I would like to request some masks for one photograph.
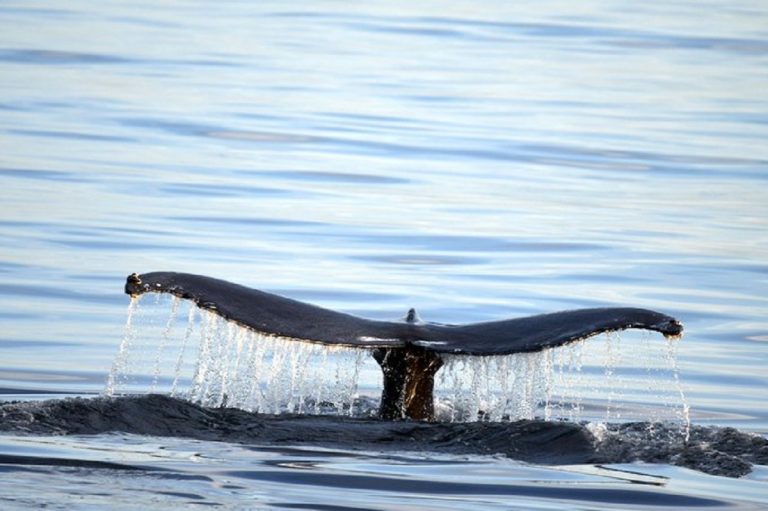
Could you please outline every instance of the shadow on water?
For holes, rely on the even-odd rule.
[[[227,475],[261,481],[286,484],[318,486],[330,488],[352,488],[358,490],[429,495],[485,495],[530,497],[563,500],[618,504],[650,506],[656,505],[662,506],[708,507],[724,505],[724,501],[690,496],[669,494],[633,489],[616,489],[600,487],[588,488],[570,486],[565,488],[524,485],[500,484],[470,484],[458,482],[446,482],[400,478],[388,478],[376,476],[319,473],[310,471],[229,471]]]

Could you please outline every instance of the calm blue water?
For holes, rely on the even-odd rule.
[[[768,291],[768,9],[764,2],[703,2],[477,3],[368,3],[316,2],[310,6],[263,2],[89,4],[85,2],[4,2],[0,9],[0,381],[6,399],[24,392],[78,394],[101,391],[122,335],[127,301],[121,289],[127,273],[166,270],[203,273],[371,318],[395,319],[413,305],[425,320],[460,323],[590,306],[632,305],[656,309],[681,318],[687,329],[678,354],[679,372],[695,423],[727,425],[767,433]],[[244,465],[263,466],[270,457],[179,443],[166,449],[187,452],[216,453],[215,481],[189,491],[202,503],[302,508],[308,490],[321,510],[360,507],[362,498],[340,504],[337,486],[287,477],[282,483],[242,474]],[[368,471],[435,482],[460,476],[445,462],[395,462],[358,452],[340,463],[316,453],[320,473]],[[751,481],[725,481],[666,466],[649,466],[644,473],[672,477],[662,492],[766,503]],[[175,481],[137,482],[137,493],[92,475],[56,473],[61,484],[25,504],[53,503],[93,477],[110,494],[144,507],[160,503]],[[509,498],[450,497],[406,489],[369,494],[369,509],[457,509],[493,503],[509,510]],[[501,480],[552,488],[570,484],[572,473],[485,459],[463,467],[475,482]],[[76,449],[81,457],[110,445],[113,459],[126,450],[152,451],[155,440],[112,437],[71,441],[48,439],[35,449]],[[623,507],[598,495],[572,500],[556,493],[515,493],[520,508]],[[20,488],[37,489],[40,475],[31,472]],[[288,501],[248,498],[289,492]],[[376,391],[375,371],[363,387]],[[9,491],[0,473],[0,495]],[[623,347],[640,338],[626,334]]]

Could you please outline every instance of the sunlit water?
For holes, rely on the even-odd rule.
[[[666,340],[632,331],[553,353],[554,416],[614,421],[677,416],[684,391],[693,423],[727,425],[765,434],[768,348],[768,199],[768,10],[763,2],[661,2],[633,5],[608,1],[584,3],[385,3],[356,6],[328,1],[307,6],[257,3],[92,4],[5,2],[0,8],[0,381],[5,399],[102,392],[125,333],[124,277],[133,271],[171,270],[202,273],[370,318],[395,319],[414,306],[426,321],[462,323],[590,306],[628,305],[656,309],[682,319],[687,333],[670,359]],[[456,509],[479,504],[509,509],[512,496],[488,498],[489,489],[460,498],[395,488],[339,503],[339,489],[363,482],[337,477],[332,485],[290,477],[291,470],[258,478],[241,474],[269,466],[270,454],[242,454],[241,447],[198,444],[190,449],[220,465],[205,467],[213,481],[189,488],[178,479],[142,479],[128,489],[106,472],[76,470],[10,471],[16,491],[0,478],[0,495],[13,497],[16,506],[62,502],[94,481],[104,490],[82,505],[101,505],[102,492],[144,508],[183,492],[180,508],[192,501],[288,508],[317,506]],[[506,461],[408,458],[393,463],[369,452],[348,454],[339,468],[330,453],[313,454],[314,474],[370,470],[434,483],[452,479],[549,488],[572,484],[569,473]],[[180,391],[194,388],[194,375],[174,381],[195,359],[191,351],[179,358],[189,311],[180,305],[173,340],[161,351],[169,308],[160,307],[156,338],[136,337],[149,347],[134,389]],[[672,478],[655,492],[764,504],[764,483],[696,475],[667,466],[631,468]],[[160,445],[149,438],[108,437],[40,440],[56,455],[87,459],[94,451],[111,461],[129,452],[187,452],[183,440]],[[598,491],[576,500],[554,493],[517,492],[513,500],[521,509],[625,506]],[[469,414],[488,405],[471,400],[460,361],[439,380],[446,405],[464,396]],[[367,358],[358,369],[357,390],[321,401],[376,394],[379,373]],[[38,489],[53,473],[59,483],[46,494]],[[195,472],[196,458],[184,458],[182,473]],[[7,437],[1,451],[26,441]],[[190,350],[201,340],[198,331],[190,334]],[[658,505],[704,505],[667,501]]]

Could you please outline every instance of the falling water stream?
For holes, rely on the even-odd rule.
[[[768,172],[768,2],[602,2],[113,2],[98,10],[92,2],[10,1],[0,3],[0,107],[3,139],[0,167],[0,361],[0,510],[35,509],[292,509],[485,510],[580,509],[767,509],[768,351]],[[184,301],[150,295],[132,305],[125,330],[124,276],[156,269],[209,275],[378,320],[415,306],[434,321],[475,322],[573,308],[628,306],[650,308],[681,319],[687,332],[682,345],[633,329],[533,355],[479,358],[448,357],[436,376],[435,405],[440,423],[375,420],[382,385],[380,368],[368,353],[279,341],[231,325]],[[574,440],[555,453],[551,437],[521,434],[532,415],[536,427],[594,437],[594,447]]]
[[[141,316],[138,296],[130,301],[125,334],[107,381],[105,394],[112,395],[128,392],[166,393],[209,407],[232,407],[251,411],[276,414],[283,412],[300,413],[321,413],[330,409],[340,413],[351,413],[356,395],[360,367],[366,355],[364,351],[325,346],[265,335],[229,322],[209,311],[202,310],[176,297],[170,299],[170,314],[158,333],[157,309],[152,311],[137,325],[134,317]],[[177,319],[183,303],[188,308],[185,325]]]
[[[378,368],[367,350],[321,345],[263,334],[229,321],[186,300],[168,295],[157,295],[155,307],[139,307],[141,297],[131,298],[124,336],[107,380],[105,394],[164,393],[208,407],[229,407],[270,414],[291,413],[375,416],[380,385]],[[505,421],[522,419],[615,421],[626,419],[679,422],[686,435],[690,429],[689,411],[677,370],[675,341],[652,342],[647,334],[635,349],[641,355],[621,353],[625,348],[618,333],[613,333],[554,349],[502,356],[475,356],[443,355],[444,365],[436,376],[435,394],[437,419],[450,422]],[[646,379],[647,394],[630,395],[629,388],[644,388],[633,379]],[[631,370],[622,375],[619,368]]]

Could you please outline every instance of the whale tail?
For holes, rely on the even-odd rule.
[[[267,335],[307,342],[372,350],[373,357],[382,368],[383,386],[380,415],[384,419],[409,418],[419,420],[434,420],[433,398],[434,376],[443,364],[442,354],[486,356],[540,351],[585,339],[600,333],[631,328],[657,331],[670,338],[682,336],[683,326],[676,318],[650,310],[638,308],[596,308],[572,310],[504,320],[457,325],[422,322],[413,308],[408,311],[403,321],[394,322],[370,320],[338,312],[225,281],[204,276],[171,272],[153,272],[139,275],[133,272],[126,280],[125,292],[134,297],[148,292],[167,293],[192,301],[199,307],[245,327]]]

